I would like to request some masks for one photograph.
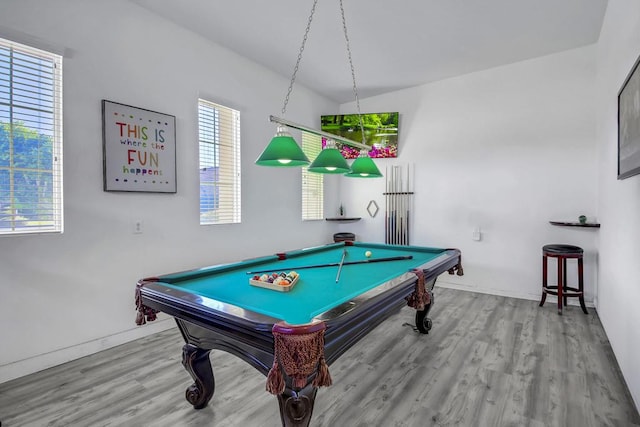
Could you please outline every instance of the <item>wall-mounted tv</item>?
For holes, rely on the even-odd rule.
[[[372,158],[392,158],[397,157],[398,133],[398,124],[399,112],[387,112],[385,113],[373,113],[361,114],[362,118],[366,145],[372,147],[368,154]],[[321,129],[325,132],[340,136],[356,142],[362,142],[362,134],[360,126],[359,119],[357,114],[347,114],[343,115],[321,115]],[[359,153],[359,148],[337,142],[337,146],[345,159],[354,159],[358,157]],[[326,142],[323,138],[323,148]]]

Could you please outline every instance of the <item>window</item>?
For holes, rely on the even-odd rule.
[[[323,197],[323,174],[309,172],[306,168],[302,168],[302,220],[324,220],[323,206],[324,202]],[[322,142],[320,136],[307,132],[302,131],[302,149],[309,159],[314,159],[319,155],[322,148]]]
[[[17,234],[35,232],[63,232],[62,185],[62,57],[0,38],[0,234]]]
[[[199,162],[200,184],[200,225],[237,223],[241,222],[241,207],[240,198],[241,194],[240,171],[240,112],[235,110],[200,99],[199,104]]]

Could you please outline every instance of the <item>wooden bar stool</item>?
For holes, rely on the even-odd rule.
[[[334,233],[333,238],[335,243],[346,241],[355,241],[355,233],[345,232]]]
[[[582,309],[585,314],[588,314],[584,300],[583,262],[583,249],[577,246],[562,244],[551,244],[543,246],[543,268],[542,297],[539,305],[543,306],[545,302],[547,294],[557,295],[558,299],[558,314],[562,315],[563,305],[566,306],[568,297],[578,297]],[[569,287],[567,284],[567,259],[577,259],[578,267],[578,287]],[[547,280],[547,262],[549,256],[557,259],[557,286],[548,285]]]

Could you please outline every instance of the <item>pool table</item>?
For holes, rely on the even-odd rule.
[[[209,356],[211,349],[219,349],[238,356],[267,377],[267,390],[277,396],[283,426],[305,426],[309,424],[318,387],[331,385],[329,366],[343,353],[384,320],[407,304],[416,308],[416,329],[427,334],[432,324],[427,315],[433,303],[433,288],[438,276],[445,272],[463,274],[460,250],[366,243],[346,241],[338,243],[286,252],[243,261],[143,279],[136,285],[137,324],[154,319],[157,312],[163,312],[174,317],[186,343],[183,348],[183,365],[195,381],[187,388],[186,399],[197,409],[205,407],[214,394],[214,378]],[[287,292],[255,286],[249,282],[256,276],[293,270],[299,274],[298,282]]]

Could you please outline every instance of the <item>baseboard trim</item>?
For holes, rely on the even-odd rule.
[[[0,366],[0,384],[27,375],[37,372],[77,359],[159,332],[175,327],[175,323],[171,317],[146,324],[144,327],[138,327],[109,336],[42,354],[25,359],[13,362]]]
[[[541,291],[536,293],[512,292],[494,289],[481,289],[471,286],[467,286],[456,283],[446,282],[446,280],[439,280],[435,283],[437,287],[473,292],[492,295],[536,301],[540,302],[541,295]],[[546,304],[557,304],[557,296],[548,294],[546,301]],[[579,306],[579,299],[575,298],[568,298],[567,305]],[[585,305],[588,307],[595,308],[594,302],[592,301],[585,300]]]

